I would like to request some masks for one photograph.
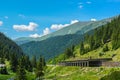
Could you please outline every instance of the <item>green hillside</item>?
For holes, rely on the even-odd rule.
[[[105,19],[98,21],[93,22],[95,21],[78,22],[63,28],[59,30],[49,34],[41,37],[39,38],[24,37],[18,38],[14,40],[16,43],[20,45],[20,44],[24,44],[31,41],[40,41],[45,40],[52,37],[62,36],[72,34],[80,34],[80,35],[91,30],[96,28],[107,23],[108,22],[110,22],[112,18],[107,18],[109,19]]]
[[[73,59],[71,60],[76,59],[80,59],[92,57],[93,58],[108,57],[113,57],[113,60],[116,61],[120,61],[119,54],[120,56],[120,48],[119,50],[120,46],[120,25],[119,20],[120,22],[120,16],[114,19],[109,23],[107,23],[107,24],[95,29],[93,34],[87,34],[89,33],[84,34],[84,40],[72,49],[72,47],[70,47],[63,52],[65,53],[61,55],[56,58],[57,59],[56,61],[60,60],[64,59],[62,60],[68,59],[66,60]]]
[[[17,56],[23,55],[22,49],[14,42],[5,36],[4,34],[0,33],[0,57],[4,57],[7,58],[5,57],[9,58],[9,54],[14,54],[12,53],[19,55]]]
[[[45,57],[47,60],[56,56],[62,53],[63,53],[63,52],[67,47],[78,44],[78,42],[79,44],[82,39],[83,41],[83,34],[88,32],[91,33],[94,31],[90,31],[98,27],[102,27],[100,26],[106,24],[106,23],[111,21],[111,19],[104,19],[104,20],[93,22],[80,22],[76,23],[64,28],[52,33],[42,37],[38,38],[36,38],[36,41],[27,42],[27,43],[20,45],[23,51],[30,56],[32,55],[36,55],[37,56],[41,55],[45,56]],[[42,41],[37,41],[40,40]]]
[[[45,77],[46,79],[50,79],[65,80],[119,80],[120,78],[118,75],[120,75],[120,68],[106,67],[93,67],[95,68],[89,67],[84,67],[86,68],[82,67],[84,68],[80,67],[75,67],[61,66],[51,66],[53,67],[48,66],[48,68],[47,68]],[[115,73],[117,74],[114,74]]]
[[[63,61],[70,61],[74,60],[85,59],[90,57],[94,59],[95,58],[108,58],[112,57],[113,61],[118,62],[120,61],[120,22],[120,15],[119,17],[114,19],[109,23],[101,27],[94,30],[94,34],[90,35],[86,34],[87,36],[84,37],[84,41],[80,44],[74,47],[74,49],[71,47],[67,49],[64,53],[55,58],[50,60],[48,63],[51,64],[58,64],[58,62]],[[118,67],[93,67],[78,67],[72,66],[74,67],[64,66],[60,66],[56,65],[58,66],[48,66],[47,73],[49,73],[45,76],[50,79],[51,79],[55,78],[61,80],[120,80],[120,76],[119,78],[120,72],[120,68]],[[68,52],[69,50],[69,54]]]

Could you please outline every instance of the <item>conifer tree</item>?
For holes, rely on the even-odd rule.
[[[34,67],[35,69],[37,65],[36,56],[33,56],[31,61],[33,69]]]
[[[10,60],[11,70],[14,72],[16,72],[18,64],[18,59],[16,54],[14,53],[12,54],[11,55]]]
[[[24,64],[24,58],[22,56],[21,59],[19,61],[18,70],[17,71],[17,75],[16,79],[19,80],[27,80],[25,68],[23,64]]]
[[[38,80],[42,80],[42,79],[44,75],[44,72],[43,69],[44,71],[43,67],[44,69],[43,64],[43,59],[41,55],[37,64],[36,77]]]
[[[83,55],[85,53],[84,46],[83,42],[81,42],[80,47],[80,54]]]

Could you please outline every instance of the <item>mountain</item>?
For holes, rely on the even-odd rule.
[[[116,61],[120,61],[120,16],[117,17],[110,21],[111,22],[104,25],[93,30],[93,31],[92,35],[87,33],[91,33],[91,31],[90,31],[85,34],[84,41],[82,41],[80,45],[78,45],[74,46],[74,49],[71,47],[68,48],[67,51],[50,60],[49,63],[53,63],[52,64],[56,62],[58,63],[60,61],[67,60],[65,61],[70,61],[82,59],[89,59],[90,57],[95,59],[98,58],[112,58],[112,60],[116,62]]]
[[[62,52],[66,50],[65,49],[73,45],[79,44],[82,39],[83,41],[84,33],[88,33],[87,32],[94,29],[111,21],[111,18],[108,19],[105,19],[100,21],[92,22],[79,22],[66,27],[59,30],[50,34],[39,38],[33,39],[33,40],[29,42],[29,40],[31,40],[26,38],[26,42],[27,40],[28,42],[20,45],[23,51],[27,54],[31,56],[32,55],[36,55],[38,58],[40,54],[41,55],[45,56],[46,59],[49,59],[58,55],[61,53],[64,53]],[[21,41],[23,40],[24,41],[22,38]]]
[[[16,43],[20,45],[23,44],[27,43],[31,41],[41,41],[52,37],[61,36],[72,34],[82,34],[87,32],[88,31],[96,28],[107,23],[108,22],[110,22],[111,18],[107,19],[106,19],[94,22],[94,21],[79,22],[76,23],[63,28],[50,34],[37,38],[25,37],[18,38],[14,40]]]
[[[2,56],[7,57],[9,57],[9,54],[13,54],[14,53],[18,55],[18,56],[23,55],[23,51],[22,50],[17,44],[7,37],[2,33],[0,31],[0,57],[4,57]]]

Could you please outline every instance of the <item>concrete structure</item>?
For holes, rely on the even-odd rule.
[[[93,67],[106,66],[120,66],[120,62],[109,62],[112,61],[112,58],[102,58],[100,59],[91,59],[81,60],[69,61],[65,61],[59,62],[59,65],[64,66],[74,66],[87,67]]]

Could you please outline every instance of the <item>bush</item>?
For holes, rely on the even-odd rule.
[[[120,80],[120,71],[115,71],[113,72],[109,75],[107,75],[101,78],[100,80]]]
[[[103,52],[109,51],[108,46],[109,45],[105,45],[103,48]]]
[[[0,74],[8,74],[6,67],[1,67],[0,72]]]

